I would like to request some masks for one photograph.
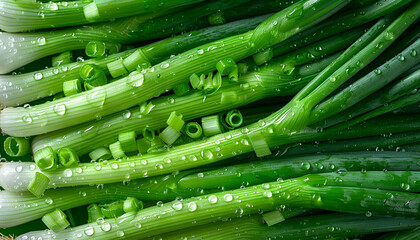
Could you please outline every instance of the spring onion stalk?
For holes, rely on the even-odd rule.
[[[101,229],[102,224],[86,224],[54,234],[43,231],[26,233],[27,237],[36,237],[40,236],[44,239],[51,239],[55,237],[59,239],[72,239],[83,233],[88,229],[93,229],[92,234],[85,239],[99,239],[117,235],[123,236],[127,239],[134,238],[140,238],[187,228],[192,226],[203,225],[222,218],[239,217],[249,214],[254,214],[260,211],[266,212],[275,210],[279,205],[286,205],[292,207],[305,207],[360,214],[397,216],[418,217],[418,210],[416,206],[420,200],[417,193],[401,192],[401,180],[381,171],[364,173],[358,172],[307,175],[300,178],[283,181],[267,183],[251,187],[185,199],[183,201],[177,200],[157,206],[146,208],[136,213],[122,215],[121,218],[104,220],[103,224],[111,225],[109,231]],[[381,189],[375,189],[374,185],[367,182],[377,180],[380,184]],[[408,176],[415,172],[397,172],[395,176]],[[357,186],[362,183],[361,178],[363,178],[363,188]],[[333,181],[338,178],[343,178],[343,181]],[[413,175],[410,179],[415,181],[417,178]],[[158,216],[159,221],[155,221]]]
[[[324,119],[344,110],[354,105],[371,94],[380,89],[417,64],[420,63],[420,58],[413,52],[420,52],[420,39],[419,39],[409,46],[403,51],[387,62],[373,71],[354,82],[344,90],[334,96],[329,98],[317,106],[311,113],[311,122],[317,122],[319,118],[324,118]],[[420,78],[420,72],[418,71],[407,77],[412,79],[411,82],[416,82],[413,78],[418,79]],[[407,93],[410,89],[404,89]],[[406,82],[411,80],[405,79]],[[367,103],[362,105],[367,106]],[[414,86],[416,89],[418,86]]]
[[[113,22],[95,24],[88,27],[83,26],[49,32],[27,33],[10,33],[2,32],[0,35],[0,40],[6,46],[13,46],[0,49],[1,59],[8,63],[0,66],[0,74],[8,73],[37,59],[66,51],[78,49],[84,49],[87,44],[93,40],[126,44],[141,41],[155,40],[197,28],[210,26],[205,16],[219,10],[223,10],[234,7],[244,2],[246,0],[240,0],[228,1],[225,0],[206,3],[181,11],[171,9],[149,14],[130,17],[119,19]]]
[[[373,4],[360,8],[350,10],[342,14],[338,14],[332,18],[312,27],[309,29],[265,51],[257,54],[258,55],[263,55],[255,58],[266,58],[266,56],[278,56],[295,49],[298,49],[311,43],[355,27],[360,26],[373,20],[384,16],[410,3],[410,1],[385,1],[381,0],[374,4]]]
[[[313,63],[317,66],[312,67],[308,65],[301,67],[307,69],[312,69],[312,72],[307,71],[302,73],[307,75],[294,75],[296,76],[282,75],[279,79],[279,74],[269,66],[257,72],[252,72],[239,78],[239,84],[231,84],[224,82],[221,89],[214,94],[207,96],[200,92],[196,92],[183,97],[173,96],[163,97],[152,101],[156,106],[148,115],[142,116],[138,106],[103,118],[92,123],[86,123],[70,129],[62,130],[36,137],[33,141],[33,152],[45,146],[50,146],[54,149],[58,149],[64,147],[69,147],[75,150],[78,154],[82,155],[97,148],[113,142],[117,139],[117,135],[121,132],[136,131],[137,135],[141,134],[141,127],[148,125],[155,129],[160,129],[165,127],[164,123],[168,115],[175,109],[184,115],[184,120],[187,121],[207,115],[239,107],[260,99],[287,95],[294,94],[313,78],[313,73],[322,69],[328,65],[332,60],[331,58],[321,63]],[[235,96],[235,101],[225,101],[226,93],[232,92]],[[89,145],[84,144],[84,141],[89,141]]]
[[[153,128],[149,126],[145,126],[142,130],[142,134],[144,138],[151,142],[155,139],[155,134],[156,134]]]
[[[396,239],[405,240],[416,239],[420,237],[420,227],[419,227],[409,230],[402,231],[386,234],[376,239],[379,240],[398,240]]]
[[[5,139],[4,144],[4,149],[6,153],[10,156],[15,157],[20,157],[26,155],[30,153],[30,142],[28,139],[22,138],[9,137]]]
[[[182,172],[177,175],[160,176],[147,179],[134,180],[127,184],[118,183],[114,184],[71,188],[66,188],[47,190],[41,199],[26,193],[22,194],[22,199],[15,197],[20,193],[6,192],[0,192],[3,207],[0,211],[5,217],[16,213],[12,210],[28,202],[38,204],[29,211],[8,217],[9,221],[0,222],[0,227],[8,227],[34,220],[55,208],[59,208],[63,210],[106,200],[115,200],[125,198],[123,194],[145,200],[171,200],[178,196],[189,197],[200,195],[224,188],[226,190],[234,189],[243,185],[250,186],[280,178],[285,179],[301,176],[310,173],[317,173],[334,172],[338,170],[345,171],[380,171],[384,169],[391,171],[402,171],[409,168],[415,172],[420,168],[415,164],[419,157],[417,153],[375,152],[352,153],[350,159],[348,154],[333,154],[314,156],[278,157],[271,157],[263,161],[232,166],[203,172],[191,171]]]
[[[325,239],[330,239],[334,237],[350,237],[356,235],[398,231],[415,227],[419,224],[417,219],[412,218],[390,217],[370,217],[361,215],[329,213],[331,214],[325,214],[312,216],[308,216],[291,219],[276,225],[270,227],[262,223],[261,216],[257,215],[244,217],[190,228],[180,231],[176,231],[152,237],[153,240],[162,239],[168,240],[183,239],[198,239],[221,240],[228,240],[240,237],[242,239],[276,239],[280,238],[293,240],[310,238]]]
[[[173,88],[184,81],[194,73],[202,73],[214,70],[217,62],[222,56],[229,55],[236,61],[248,57],[265,46],[275,44],[287,38],[324,19],[344,6],[344,0],[327,5],[324,1],[310,2],[300,2],[274,15],[261,24],[253,31],[244,34],[231,37],[190,50],[151,68],[146,73],[132,72],[129,76],[92,90],[39,105],[35,108],[26,109],[22,108],[5,108],[0,115],[0,124],[4,132],[16,136],[31,136],[53,131],[92,120],[100,116],[105,116],[126,109],[163,93],[167,88]],[[64,105],[67,110],[63,115],[57,115],[53,110],[53,105]],[[303,11],[301,16],[296,18],[285,17],[296,9]],[[273,26],[268,24],[283,18],[287,19],[284,24]],[[277,36],[267,35],[267,29],[271,32],[275,31]],[[32,119],[29,123],[21,119]],[[192,68],[183,68],[187,64]],[[200,65],[204,61],[207,65]],[[265,38],[269,41],[261,41]]]

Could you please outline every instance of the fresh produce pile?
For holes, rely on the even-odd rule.
[[[165,0],[76,0],[72,1],[16,0],[0,0],[0,127],[3,133],[0,166],[0,239],[40,240],[65,239],[311,239],[420,239],[420,23],[420,1],[414,0]]]

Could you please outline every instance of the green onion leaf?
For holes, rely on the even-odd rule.
[[[131,132],[127,132],[119,134],[118,138],[122,149],[125,152],[133,152],[137,151],[136,135],[135,131],[129,131]]]
[[[151,142],[154,140],[156,135],[155,136],[155,131],[149,126],[145,126],[147,127],[144,127],[142,131],[143,137],[147,140]]]
[[[56,233],[61,231],[70,226],[70,224],[67,220],[67,216],[64,213],[64,212],[59,209],[56,209],[56,210],[43,216],[42,219],[42,220],[47,227]]]
[[[167,125],[171,127],[178,132],[180,132],[185,123],[183,120],[183,115],[175,111],[172,111],[167,121]]]
[[[259,66],[269,61],[273,58],[274,54],[271,48],[267,50],[262,52],[256,53],[258,54],[253,55],[253,57],[255,64]]]
[[[119,141],[118,141],[114,143],[109,145],[109,148],[112,155],[114,159],[116,159],[126,157],[126,156],[123,150]]]
[[[167,126],[159,135],[159,136],[166,144],[171,145],[181,136],[181,133],[172,127],[171,126]]]
[[[37,150],[34,155],[34,160],[36,164],[40,169],[44,171],[51,170],[55,169],[57,166],[57,157],[53,150],[51,146],[47,146],[47,147]]]
[[[212,115],[214,116],[203,117],[202,120],[202,126],[204,134],[207,137],[209,137],[223,132],[223,128],[220,122],[219,117],[218,115]]]
[[[52,57],[52,66],[55,67],[66,64],[71,63],[75,60],[73,60],[73,55],[71,51],[66,51],[56,56]]]
[[[139,48],[134,52],[123,60],[123,64],[128,71],[130,72],[136,70],[140,65],[144,70],[144,67],[147,68],[152,65],[151,64],[150,61],[147,57],[143,52],[141,48]]]
[[[203,133],[203,129],[202,129],[201,125],[196,122],[189,122],[185,127],[185,134],[190,137],[196,139],[201,137]]]
[[[128,198],[124,201],[123,208],[124,212],[128,213],[129,212],[136,212],[142,209],[143,209],[143,202],[133,197],[126,197]]]
[[[96,204],[92,204],[87,207],[88,219],[88,223],[93,223],[97,221],[98,219],[103,218],[104,218],[104,216],[102,212],[100,207]]]
[[[137,148],[139,153],[143,154],[147,153],[148,149],[152,146],[150,141],[145,138],[142,138],[137,140]]]
[[[37,197],[40,198],[48,187],[50,180],[46,175],[41,172],[36,172],[33,179],[32,179],[27,188],[28,190],[29,191]]]
[[[252,134],[248,136],[250,140],[252,145],[255,152],[258,157],[262,157],[264,156],[271,155],[271,152],[269,148],[265,138],[262,134],[258,133],[256,134]]]
[[[13,137],[7,137],[4,142],[4,149],[7,154],[12,157],[19,157],[24,156],[30,153],[30,142],[29,140],[25,138]]]
[[[89,153],[89,157],[94,161],[98,160],[99,159],[106,160],[111,158],[112,157],[111,153],[108,148],[103,147],[99,147],[101,148],[98,148]]]
[[[64,96],[70,96],[81,92],[82,90],[81,83],[79,79],[76,79],[72,80],[63,82],[63,90]]]
[[[267,224],[268,226],[272,226],[281,222],[285,221],[285,219],[281,212],[277,210],[278,211],[276,211],[265,213],[262,215],[264,220]]]
[[[76,152],[69,148],[60,148],[57,153],[59,162],[65,167],[70,167],[77,164],[79,162],[79,158]]]

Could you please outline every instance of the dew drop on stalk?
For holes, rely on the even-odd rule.
[[[103,231],[107,232],[111,230],[111,228],[112,228],[110,223],[103,223],[103,225],[102,223],[100,227]]]
[[[20,165],[19,165],[15,168],[16,172],[20,173],[22,171],[23,167]]]
[[[415,49],[411,49],[413,50],[410,50],[410,54],[412,57],[416,57],[417,55],[417,51]]]
[[[59,104],[57,104],[53,106],[53,110],[57,115],[61,116],[65,115],[66,111],[66,107],[65,104],[61,103]]]
[[[372,216],[372,212],[368,211],[366,211],[365,216],[367,217],[371,217]]]
[[[398,60],[402,62],[405,61],[405,57],[401,54],[400,53],[397,57]]]
[[[273,195],[271,191],[264,191],[263,194],[264,197],[267,198],[271,198],[272,196]]]
[[[38,81],[42,79],[43,79],[43,74],[40,72],[36,73],[34,75],[34,80]]]
[[[45,201],[45,203],[49,205],[53,204],[53,200],[50,198],[46,198]]]
[[[181,210],[183,207],[182,203],[180,201],[176,201],[172,204],[172,208],[175,210]]]
[[[129,86],[137,88],[143,85],[144,81],[144,75],[142,73],[136,72],[132,72],[127,78],[126,82]]]
[[[223,196],[223,199],[225,202],[229,202],[233,200],[233,196],[230,194],[226,194]]]
[[[142,160],[139,162],[143,165],[147,165],[148,164],[147,160]]]
[[[119,230],[117,232],[117,236],[119,237],[123,237],[125,234],[123,231]]]
[[[208,197],[208,199],[209,203],[214,204],[216,204],[218,200],[218,197],[216,195],[212,195]]]
[[[106,98],[106,90],[104,87],[100,86],[101,87],[96,87],[91,90],[89,90],[86,96],[86,101],[90,104],[95,107],[101,107],[104,105]]]
[[[118,169],[119,167],[120,166],[116,163],[113,163],[109,166],[113,169]]]
[[[124,113],[122,114],[124,119],[129,119],[131,116],[131,111],[130,110],[126,110],[122,112]]]
[[[301,164],[301,168],[305,170],[309,170],[311,166],[309,162],[302,162]]]
[[[199,54],[203,54],[204,52],[204,50],[202,49],[198,49],[197,52]]]
[[[65,169],[64,172],[64,176],[67,177],[72,177],[73,173],[71,169]]]
[[[188,203],[187,207],[190,212],[194,212],[197,208],[197,204],[195,202],[192,202]]]
[[[374,72],[376,75],[381,75],[382,74],[382,70],[380,69],[375,69]]]
[[[42,36],[43,37],[39,37],[37,40],[38,45],[45,45],[46,43],[46,38]]]

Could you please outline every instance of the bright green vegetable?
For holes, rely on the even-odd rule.
[[[56,209],[55,211],[45,215],[42,218],[42,220],[48,228],[57,233],[63,230],[69,226],[70,226],[70,224],[67,219],[67,217],[64,212],[63,213],[60,209]]]
[[[36,151],[34,154],[34,160],[39,169],[46,171],[55,169],[57,166],[57,156],[53,149],[50,147],[46,147]]]
[[[203,132],[201,125],[196,122],[190,122],[186,124],[185,129],[185,134],[190,137],[193,138],[198,138],[202,136]]]
[[[122,158],[126,157],[124,150],[123,150],[120,142],[118,141],[114,143],[109,145],[109,148],[113,158],[116,159]],[[117,167],[118,169],[118,165],[116,165]],[[115,166],[114,164],[113,166]]]
[[[9,137],[5,139],[4,144],[4,149],[6,153],[10,156],[15,157],[20,157],[26,155],[30,153],[30,142],[28,139],[22,138]]]
[[[91,41],[86,45],[86,49],[85,52],[87,56],[92,57],[101,57],[106,56],[110,54],[114,54],[119,52],[121,47],[121,45],[117,43],[111,43],[96,41]]]
[[[108,148],[103,147],[99,147],[101,148],[98,148],[89,153],[90,158],[94,161],[101,159],[105,159],[106,160],[112,157],[112,155]]]
[[[29,184],[27,188],[29,192],[30,192],[37,197],[40,198],[42,197],[45,191],[48,187],[50,180],[47,176],[40,172],[36,172],[33,179]]]
[[[63,65],[68,64],[74,61],[73,59],[73,55],[71,51],[67,51],[53,57],[52,60],[52,65],[53,67],[57,67]]]
[[[137,151],[136,134],[134,131],[130,131],[132,132],[127,132],[119,134],[118,139],[119,142],[124,152],[128,153]]]
[[[74,95],[81,92],[82,90],[81,83],[79,79],[74,79],[69,81],[63,82],[63,90],[64,96],[69,96]]]
[[[65,167],[70,167],[77,164],[79,162],[79,158],[76,152],[73,150],[69,148],[62,148],[57,151],[58,159],[59,163]]]

